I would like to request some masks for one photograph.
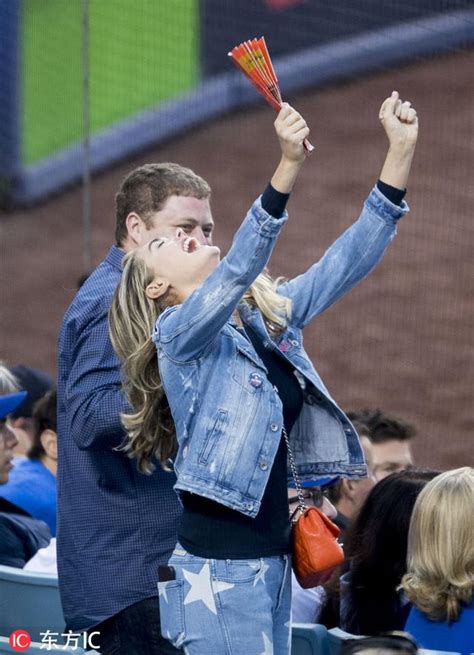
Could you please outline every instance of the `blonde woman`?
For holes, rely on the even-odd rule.
[[[474,653],[474,469],[469,466],[443,473],[428,483],[418,497],[411,520],[408,543],[408,569],[401,586],[413,606],[405,627],[425,648],[463,653]]]
[[[122,417],[129,436],[128,450],[143,471],[151,470],[155,458],[167,467],[172,456],[183,513],[178,530],[179,542],[167,566],[158,571],[162,635],[191,655],[258,654],[288,655],[290,646],[290,531],[287,500],[287,456],[284,433],[289,435],[301,479],[315,483],[319,476],[341,475],[356,478],[366,475],[362,451],[354,428],[329,394],[302,347],[302,330],[310,320],[347,292],[376,265],[395,234],[397,221],[409,210],[402,200],[417,136],[416,112],[394,94],[383,103],[380,117],[391,142],[380,180],[366,201],[361,216],[304,275],[279,285],[263,272],[287,216],[284,207],[305,157],[303,142],[309,131],[302,116],[285,104],[274,124],[281,148],[281,160],[264,194],[254,202],[223,261],[216,246],[202,246],[178,229],[173,239],[157,238],[126,256],[122,279],[115,294],[110,313],[111,340],[124,365],[125,387],[135,412]]]

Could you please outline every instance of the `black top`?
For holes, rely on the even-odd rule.
[[[289,553],[291,549],[289,513],[287,495],[287,453],[285,441],[280,435],[280,442],[264,494],[259,512],[254,519],[220,504],[196,495],[186,493],[182,495],[184,510],[178,533],[178,539],[185,549],[198,556],[220,559],[245,559],[274,556]],[[283,405],[283,415],[286,431],[290,431],[302,407],[303,397],[301,388],[294,374],[291,365],[278,354],[265,349],[254,332],[248,326],[245,331],[268,370],[267,378],[277,389]]]

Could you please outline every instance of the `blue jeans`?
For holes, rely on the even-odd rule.
[[[222,560],[201,558],[190,554],[178,544],[169,561],[175,579],[158,583],[162,635],[188,655],[285,655],[290,654],[291,568],[291,559],[289,555],[247,560]]]

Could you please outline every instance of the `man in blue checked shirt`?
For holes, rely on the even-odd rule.
[[[109,340],[108,313],[113,293],[121,276],[121,260],[126,253],[156,237],[173,236],[179,227],[203,244],[211,244],[214,224],[209,203],[210,189],[207,183],[191,171],[176,164],[149,164],[133,170],[125,179],[116,197],[116,241],[103,261],[82,285],[64,317],[59,339],[58,384],[58,568],[60,592],[68,630],[100,632],[101,653],[153,654],[179,652],[161,637],[157,585],[159,564],[166,564],[175,545],[180,506],[173,488],[175,477],[173,473],[163,471],[159,464],[150,476],[138,472],[136,462],[117,449],[125,439],[119,413],[129,410],[121,385],[120,365]]]

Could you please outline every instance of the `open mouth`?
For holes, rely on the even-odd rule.
[[[194,238],[192,237],[188,237],[184,239],[183,239],[181,243],[183,251],[189,254],[191,254],[195,252],[200,246],[199,242]]]

